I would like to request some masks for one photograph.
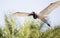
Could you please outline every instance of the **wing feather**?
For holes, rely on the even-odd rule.
[[[12,16],[27,16],[31,13],[25,12],[16,12],[12,14],[10,15]]]
[[[58,1],[53,3],[52,3],[45,8],[45,9],[40,12],[41,15],[49,14],[50,12],[59,6],[60,6],[60,1]]]
[[[13,13],[12,16],[17,16],[15,15],[20,16],[26,16],[30,14],[31,13],[23,12],[15,12],[17,13]]]

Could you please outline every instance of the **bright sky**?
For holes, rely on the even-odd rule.
[[[58,0],[0,0],[0,25],[4,25],[4,14],[7,14],[12,12],[12,13],[17,11],[21,11],[24,12],[22,11],[27,12],[33,12],[31,11],[40,12],[42,10],[51,3],[56,1]],[[60,5],[59,7],[55,9],[55,10],[51,12],[52,13],[48,15],[49,19],[51,25],[58,25],[60,22],[60,15],[59,11],[60,9]]]

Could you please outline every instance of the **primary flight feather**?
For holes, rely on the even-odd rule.
[[[53,3],[52,3],[48,5],[45,9],[40,12],[41,15],[43,15],[51,13],[51,11],[58,7],[59,5],[60,7],[60,1],[58,1]]]

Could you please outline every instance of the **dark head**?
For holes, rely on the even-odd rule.
[[[32,15],[35,20],[38,16],[34,13],[36,12],[32,12],[32,13],[28,15],[31,16]]]

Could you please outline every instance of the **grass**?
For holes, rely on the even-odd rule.
[[[40,30],[42,27],[43,26],[42,23],[38,22],[38,23],[39,24],[35,23],[35,21],[30,21],[32,22],[26,21],[25,21],[22,27],[19,27],[19,29],[15,28],[16,26],[15,22],[14,21],[14,20],[8,18],[8,16],[5,16],[5,27],[2,29],[0,26],[0,38],[60,38],[60,27],[58,26],[54,27],[54,29],[48,29],[42,32]]]

